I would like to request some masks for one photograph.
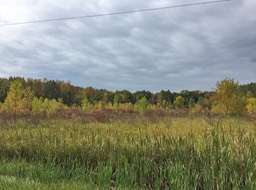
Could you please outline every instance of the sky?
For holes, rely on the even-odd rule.
[[[147,90],[154,92],[162,90],[178,91],[185,90],[212,90],[218,81],[228,78],[232,78],[242,84],[256,81],[256,0],[232,0],[226,2],[139,13],[51,22],[10,26],[0,26],[0,77],[19,76],[27,78],[41,79],[46,78],[56,80],[70,81],[72,84],[83,87],[91,86],[95,88],[101,88],[115,91],[124,89],[132,91]],[[126,0],[53,0],[28,0],[24,1],[16,0],[0,0],[0,24],[38,20],[61,18],[153,8],[211,1],[212,0],[138,0],[134,1]]]

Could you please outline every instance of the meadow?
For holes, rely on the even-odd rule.
[[[18,118],[15,122],[9,119],[1,119],[0,126],[0,189],[252,189],[256,189],[256,123],[245,118],[219,117],[194,116],[153,113],[144,114],[123,112],[111,113],[98,112],[80,116],[44,118]]]

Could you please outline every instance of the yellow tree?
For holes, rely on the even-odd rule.
[[[14,81],[11,85],[9,91],[2,107],[2,111],[3,110],[14,114],[14,120],[17,114],[26,114],[30,112],[31,110],[32,105],[33,95],[30,89],[31,88],[25,88],[23,87],[21,82],[17,81]]]
[[[218,81],[216,85],[216,89],[214,94],[212,97],[213,104],[211,109],[215,112],[224,114],[235,115],[241,114],[245,111],[246,103],[245,97],[244,97],[238,93],[238,82],[235,82],[234,79],[224,79],[226,80]]]
[[[247,110],[249,113],[253,113],[256,112],[256,98],[249,98],[247,101]]]

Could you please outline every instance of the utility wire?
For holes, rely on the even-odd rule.
[[[202,2],[195,3],[185,4],[170,6],[161,7],[145,9],[134,10],[118,12],[106,13],[90,15],[79,16],[75,17],[67,17],[51,19],[28,21],[20,22],[8,23],[4,24],[0,24],[0,27],[18,25],[33,24],[38,23],[51,22],[68,20],[81,19],[97,17],[113,16],[116,15],[129,14],[141,12],[147,12],[160,10],[178,8],[192,6],[203,5],[217,3],[226,2],[232,0],[218,0],[214,1]]]

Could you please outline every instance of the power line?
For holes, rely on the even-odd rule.
[[[83,19],[88,18],[99,17],[112,16],[116,15],[129,14],[141,12],[147,12],[160,10],[178,8],[192,6],[203,5],[217,3],[226,2],[232,0],[218,0],[214,1],[202,2],[186,4],[170,6],[161,7],[145,9],[134,10],[118,12],[106,13],[90,15],[79,16],[75,17],[67,17],[51,19],[39,20],[30,21],[18,22],[2,24],[0,24],[0,27],[18,25],[33,24],[38,23],[51,22],[68,20]]]

